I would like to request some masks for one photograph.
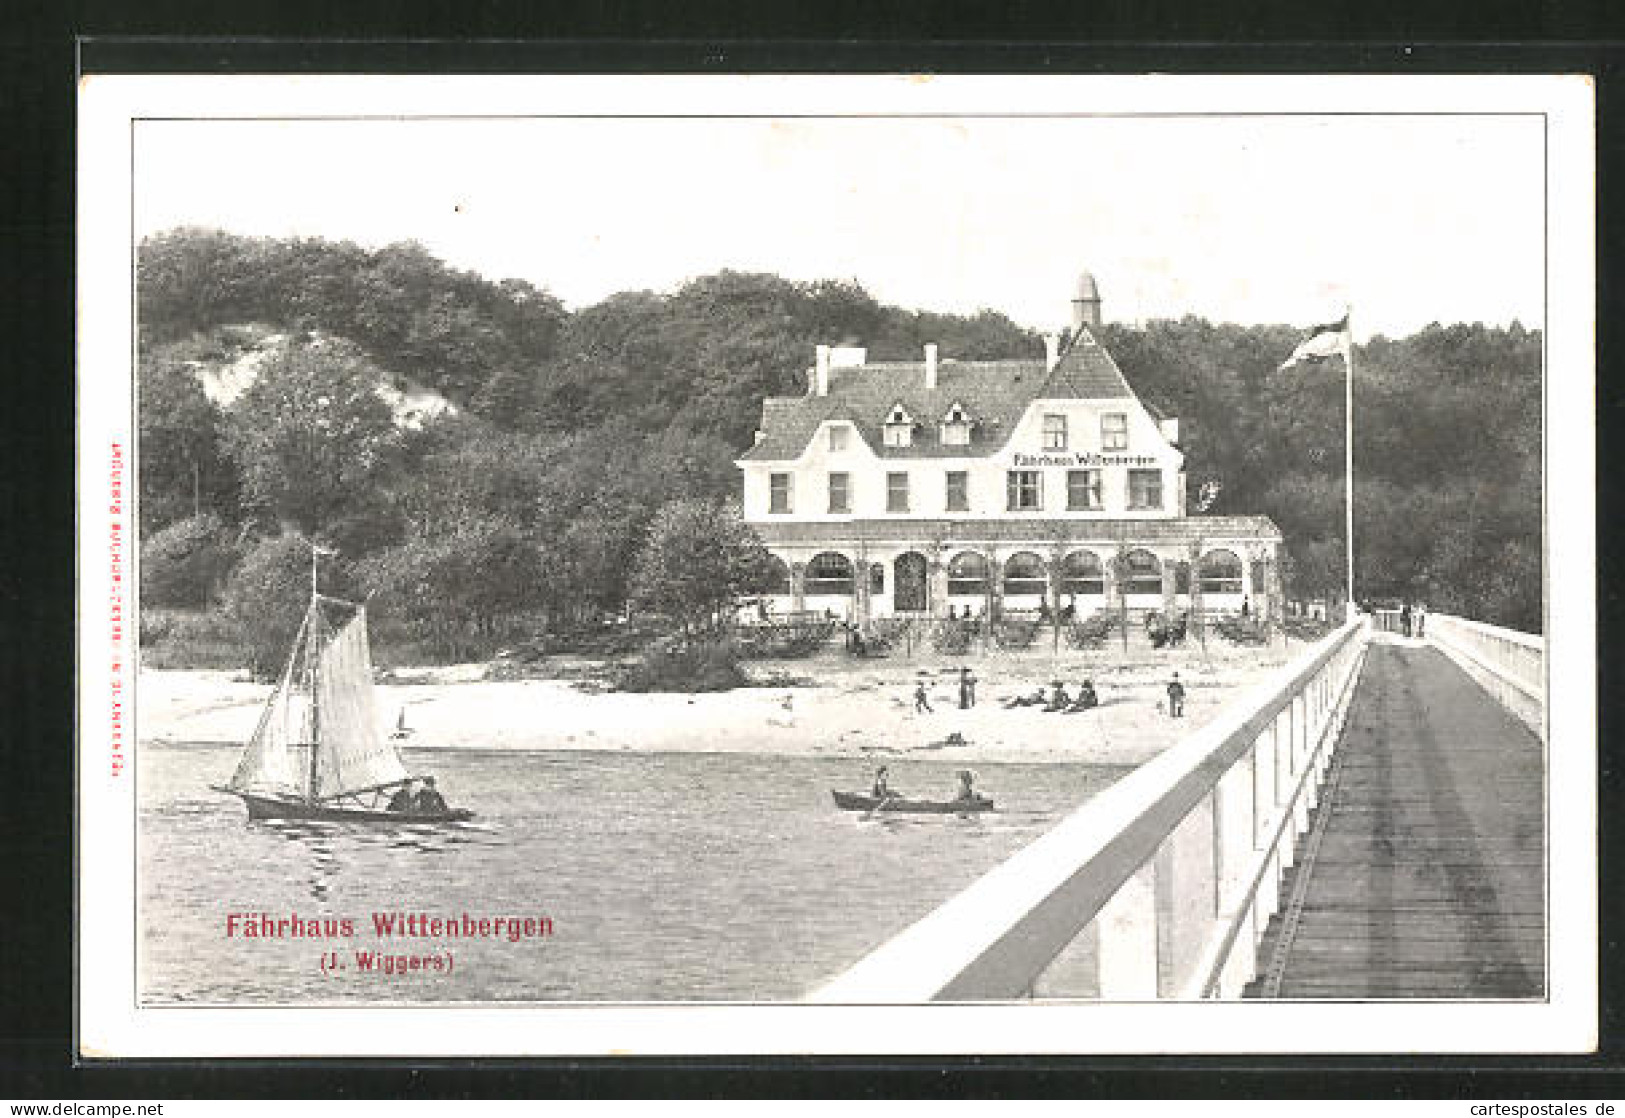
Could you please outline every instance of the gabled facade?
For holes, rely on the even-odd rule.
[[[862,348],[818,346],[805,396],[766,399],[755,445],[741,457],[744,515],[784,564],[775,609],[827,611],[859,622],[896,613],[942,614],[1069,604],[1085,612],[1125,596],[1131,609],[1178,609],[1195,577],[1204,608],[1265,608],[1278,594],[1278,530],[1263,517],[1189,517],[1178,423],[1141,402],[1097,337],[1100,299],[1092,279],[1080,281],[1070,345],[1063,351],[1052,336],[1043,359],[959,362],[926,345],[922,362],[868,362]]]

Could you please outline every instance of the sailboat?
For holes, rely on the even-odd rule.
[[[472,811],[439,806],[429,809],[390,807],[419,778],[408,772],[396,748],[381,736],[375,708],[365,603],[352,603],[316,591],[316,550],[313,554],[311,598],[285,667],[229,782],[214,789],[242,798],[252,819],[268,819],[431,823],[456,822],[472,818]]]

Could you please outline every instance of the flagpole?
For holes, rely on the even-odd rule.
[[[1345,394],[1345,486],[1346,490],[1345,525],[1347,590],[1349,616],[1352,617],[1355,607],[1353,512],[1354,491],[1353,396],[1354,369],[1352,335],[1352,308],[1350,304],[1345,322],[1344,349],[1346,377]]]

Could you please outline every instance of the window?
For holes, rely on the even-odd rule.
[[[1101,416],[1101,442],[1103,451],[1123,451],[1128,449],[1128,438],[1127,415],[1123,413],[1106,413]]]
[[[893,513],[903,513],[909,511],[909,475],[905,472],[888,472],[887,477],[887,511]]]
[[[1045,414],[1042,421],[1042,448],[1046,450],[1065,450],[1067,446],[1067,419],[1065,415],[1053,414]]]
[[[826,552],[816,555],[807,566],[804,582],[804,592],[809,595],[851,595],[853,591],[853,565],[844,555]]]
[[[970,419],[961,404],[956,403],[944,417],[941,423],[941,441],[944,446],[968,446],[970,442]]]
[[[1127,554],[1124,593],[1132,595],[1160,595],[1162,591],[1161,562],[1152,554],[1143,550],[1136,550]]]
[[[849,445],[850,428],[843,426],[831,426],[829,430],[829,450],[833,452],[843,451],[847,449]]]
[[[770,497],[769,512],[773,514],[786,514],[791,512],[791,475],[787,473],[771,473],[770,478]]]
[[[901,404],[896,404],[885,420],[883,436],[884,445],[890,447],[907,447],[911,445],[914,422],[912,418],[904,409]]]
[[[1061,592],[1068,595],[1101,596],[1105,593],[1104,569],[1100,558],[1090,551],[1077,551],[1067,555],[1063,561],[1061,573]]]
[[[1097,469],[1068,470],[1067,476],[1068,492],[1067,507],[1069,511],[1090,510],[1099,510],[1103,508],[1103,493],[1102,472]]]
[[[879,596],[885,594],[885,568],[883,563],[872,563],[869,570],[869,591],[871,595]]]
[[[1014,470],[1007,473],[1008,511],[1036,511],[1041,509],[1041,483],[1039,470]]]
[[[850,513],[849,473],[843,472],[831,472],[828,479],[829,491],[829,503],[828,512],[833,513]]]
[[[988,565],[984,556],[975,552],[962,552],[952,558],[948,566],[948,591],[951,596],[984,595],[987,590]]]
[[[1128,471],[1129,499],[1129,509],[1160,509],[1162,505],[1162,472],[1156,469],[1132,469]]]
[[[1042,560],[1038,555],[1030,552],[1018,552],[1010,557],[1005,564],[1004,583],[1004,593],[1009,596],[1041,596],[1047,593],[1047,581]]]
[[[1241,561],[1235,553],[1223,548],[1208,553],[1201,558],[1199,579],[1201,592],[1205,594],[1241,594],[1243,590],[1243,570]]]
[[[946,510],[952,512],[969,512],[968,487],[968,471],[948,471],[946,475]]]

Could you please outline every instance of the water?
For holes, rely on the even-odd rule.
[[[699,753],[406,751],[409,769],[436,774],[450,801],[478,812],[475,822],[457,826],[249,823],[239,801],[208,789],[228,777],[238,758],[236,747],[145,745],[141,754],[141,990],[147,1002],[690,1000],[756,1001],[798,998],[957,892],[1127,770],[1070,764],[977,764],[978,787],[997,799],[1000,811],[983,816],[868,816],[834,810],[829,788],[865,788],[872,768],[868,760]],[[551,918],[552,936],[532,939],[383,939],[373,932],[373,912]],[[356,931],[347,940],[227,936],[230,913],[352,919]],[[908,793],[949,795],[962,762],[891,760],[891,784]],[[436,956],[449,968],[388,975],[360,970],[354,953]],[[333,950],[348,969],[323,973],[321,959]]]

